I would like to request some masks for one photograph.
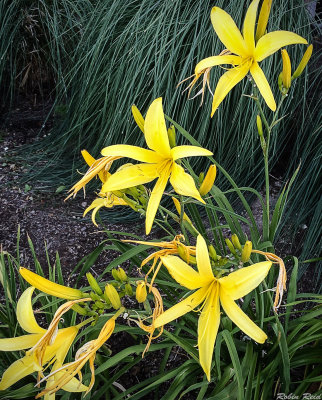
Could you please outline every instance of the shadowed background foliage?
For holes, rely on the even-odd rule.
[[[0,5],[0,58],[0,77],[3,108],[7,110],[21,93],[37,93],[37,101],[51,97],[52,107],[47,118],[53,118],[54,124],[50,134],[25,149],[21,155],[31,168],[24,179],[40,182],[48,188],[72,184],[77,179],[76,168],[84,169],[79,150],[85,148],[96,158],[103,146],[119,143],[143,145],[143,136],[132,120],[130,109],[134,102],[144,114],[154,98],[162,96],[165,112],[186,129],[203,145],[213,151],[216,158],[240,186],[251,185],[261,188],[263,184],[261,151],[257,135],[254,110],[255,104],[243,94],[251,95],[253,85],[247,78],[230,93],[212,119],[210,119],[211,95],[206,93],[204,105],[200,107],[200,97],[190,100],[181,92],[186,85],[176,88],[180,81],[193,74],[195,64],[201,59],[222,52],[223,46],[213,31],[209,13],[215,2],[208,0],[138,0],[134,1],[110,0],[53,0],[49,1],[3,0]],[[293,233],[303,224],[308,225],[307,234],[299,245],[304,244],[302,258],[318,257],[320,227],[321,203],[319,189],[321,142],[318,137],[321,124],[321,112],[318,106],[319,76],[321,66],[319,49],[317,45],[308,70],[295,82],[288,98],[283,105],[282,115],[288,115],[278,126],[273,135],[273,153],[274,173],[285,183],[301,162],[301,168],[292,191],[285,220]],[[318,43],[318,28],[310,16],[302,0],[275,0],[267,30],[285,29],[298,33],[310,42]],[[261,64],[277,97],[277,78],[281,70],[281,56],[278,53]],[[214,4],[225,9],[241,27],[248,1],[237,4],[235,0],[218,0]],[[294,68],[305,51],[305,46],[288,46]],[[211,70],[211,85],[213,89],[223,72],[219,67]],[[109,211],[109,217],[127,219],[128,213],[122,215],[117,209]],[[196,171],[203,167],[194,159]]]

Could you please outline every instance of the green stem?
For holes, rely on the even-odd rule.
[[[266,142],[265,148],[263,148],[264,161],[265,179],[265,186],[266,208],[266,213],[267,223],[262,225],[266,227],[266,231],[263,234],[263,240],[269,240],[270,226],[270,194],[269,171],[269,159],[270,139],[271,133],[278,116],[279,111],[286,96],[287,95],[283,95],[277,107],[276,111],[272,120],[271,124],[269,124],[265,116],[259,100],[257,96],[253,97],[258,108],[259,112],[267,133]]]
[[[78,324],[77,327],[79,329],[85,325],[93,321],[94,319],[94,317],[91,317],[87,319]]]

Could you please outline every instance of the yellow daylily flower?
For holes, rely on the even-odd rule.
[[[209,156],[213,154],[209,151],[198,146],[175,146],[171,150],[162,106],[162,98],[158,98],[152,102],[148,110],[144,124],[144,134],[148,149],[141,148],[136,146],[126,145],[115,145],[104,148],[101,152],[103,156],[110,157],[128,157],[144,163],[131,166],[123,170],[120,170],[113,174],[102,187],[102,192],[107,192],[124,189],[153,181],[154,179],[158,179],[151,194],[148,204],[146,214],[146,233],[149,234],[163,193],[169,180],[174,189],[177,193],[185,196],[192,197],[204,203],[195,185],[193,178],[184,171],[183,167],[176,163],[175,161],[185,157],[196,156]]]
[[[82,150],[82,155],[85,161],[89,165],[89,169],[80,181],[79,181],[68,191],[73,193],[70,193],[66,199],[66,200],[72,196],[75,197],[78,191],[85,187],[87,183],[91,180],[97,175],[99,176],[100,180],[104,183],[110,175],[109,170],[113,162],[113,161],[122,157],[102,157],[97,160],[90,155],[86,150]]]
[[[183,253],[185,256],[188,263],[190,257],[195,256],[196,252],[195,246],[187,246],[182,243],[183,240],[185,240],[183,235],[179,235],[175,236],[173,240],[169,242],[150,242],[146,241],[126,240],[121,241],[126,242],[139,244],[143,244],[151,246],[161,247],[161,250],[154,252],[144,259],[141,264],[141,268],[149,262],[153,260],[151,267],[147,273],[145,279],[146,284],[147,282],[147,278],[153,270],[153,276],[150,283],[150,291],[160,269],[162,265],[161,256],[178,254]],[[158,259],[159,261],[157,266]],[[157,268],[155,269],[156,264]]]
[[[197,289],[194,293],[166,311],[161,315],[155,319],[153,328],[158,328],[199,307],[201,311],[198,324],[198,342],[200,363],[206,374],[208,380],[210,381],[210,374],[213,350],[216,337],[220,321],[220,303],[229,318],[244,332],[258,343],[262,343],[266,340],[267,336],[237,305],[234,301],[246,295],[258,286],[267,275],[272,264],[270,261],[261,262],[238,270],[224,277],[217,279],[213,274],[208,253],[207,245],[203,237],[200,234],[197,239],[196,254],[198,271],[195,270],[178,257],[172,256],[168,256],[162,257],[162,261],[168,270],[171,276],[181,285],[191,290]]]
[[[53,282],[25,268],[20,267],[19,271],[22,277],[31,285],[43,292],[51,295],[56,297],[65,299],[72,300],[83,298],[85,295],[80,290],[61,285]]]
[[[0,384],[0,390],[4,390],[11,386],[26,376],[37,371],[41,375],[44,366],[55,361],[53,369],[63,363],[64,359],[78,332],[80,325],[70,327],[61,329],[56,328],[63,312],[58,312],[56,320],[50,324],[48,330],[41,328],[36,321],[32,307],[31,297],[35,288],[29,286],[23,293],[18,301],[16,313],[19,325],[30,334],[17,337],[5,339],[0,339],[0,351],[16,351],[31,348],[27,351],[25,356],[11,364],[7,370],[3,374]],[[62,389],[69,391],[83,391],[88,389],[83,385],[75,378],[68,387]]]
[[[81,376],[81,370],[88,360],[90,366],[91,376],[90,384],[87,388],[85,395],[91,390],[95,382],[95,369],[94,364],[96,353],[99,349],[113,333],[115,326],[115,319],[125,310],[120,308],[120,311],[107,321],[100,332],[97,339],[89,341],[78,350],[75,356],[75,361],[63,365],[53,371],[39,382],[40,383],[46,380],[49,382],[54,378],[54,384],[48,384],[44,390],[35,397],[38,398],[46,394],[52,394],[70,384],[71,380],[77,375]]]
[[[264,2],[259,25],[260,31],[257,32],[257,41],[255,41],[255,27],[257,11],[259,0],[255,0],[251,2],[246,14],[243,27],[243,33],[240,32],[230,15],[218,7],[214,7],[211,12],[211,20],[214,29],[219,38],[226,48],[220,55],[206,58],[199,62],[195,68],[195,73],[194,78],[190,85],[190,94],[191,89],[200,77],[204,75],[204,79],[202,91],[203,93],[207,81],[209,85],[209,73],[212,67],[219,65],[234,65],[219,80],[213,98],[211,117],[212,117],[220,104],[232,88],[242,80],[249,72],[268,106],[272,111],[276,111],[276,104],[269,84],[263,72],[258,63],[285,46],[298,43],[307,44],[306,40],[300,36],[292,32],[281,30],[263,34],[266,28],[270,5],[269,1]]]

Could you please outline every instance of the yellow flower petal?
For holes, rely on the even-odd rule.
[[[240,31],[231,17],[228,13],[218,7],[213,7],[211,14],[211,21],[214,29],[219,38],[226,48],[231,51],[231,52],[241,56],[247,56],[247,47],[245,42],[242,36]]]
[[[177,212],[179,215],[180,217],[181,213],[181,205],[178,199],[174,197],[171,197],[173,201],[176,208]],[[191,220],[187,215],[185,212],[182,219],[186,221],[192,225],[192,221]]]
[[[105,156],[118,156],[131,158],[138,161],[142,162],[151,163],[157,163],[162,161],[164,159],[159,154],[153,151],[136,146],[119,144],[120,145],[115,145],[109,146],[101,150],[101,154]]]
[[[0,351],[16,351],[30,348],[34,346],[41,338],[43,335],[43,333],[36,333],[32,334],[24,335],[18,337],[2,339],[0,339]],[[45,329],[44,332],[46,332]]]
[[[144,124],[145,122],[143,117],[141,113],[138,108],[134,105],[132,105],[132,113],[135,121],[142,132],[144,133]]]
[[[213,115],[220,104],[232,88],[244,78],[248,72],[250,67],[249,63],[244,63],[227,71],[220,79],[217,85],[213,99],[212,109],[211,116]]]
[[[234,65],[238,65],[241,63],[242,59],[241,57],[233,55],[223,55],[221,56],[213,56],[206,58],[202,60],[196,65],[195,70],[195,74],[197,75],[202,73],[205,69],[210,68],[217,65],[225,64]]]
[[[162,326],[168,323],[193,310],[204,301],[208,290],[208,286],[200,289],[179,303],[167,310],[155,319],[154,323],[154,327],[157,328]]]
[[[176,256],[172,256],[168,255],[168,256],[161,257],[161,261],[165,266],[172,277],[181,285],[191,290],[199,288],[205,284],[203,277],[196,271],[180,258]]]
[[[258,21],[256,33],[256,41],[258,41],[265,33],[267,25],[271,7],[272,3],[272,0],[263,0],[263,1]]]
[[[242,268],[231,273],[229,275],[219,279],[220,286],[224,289],[227,294],[234,300],[238,299],[245,296],[257,287],[264,279],[267,275],[271,267],[272,263],[268,261],[257,263],[248,267]]]
[[[91,156],[89,152],[86,150],[82,150],[81,153],[85,161],[90,168],[93,165],[96,160],[95,158]]]
[[[201,277],[206,280],[213,280],[214,276],[212,270],[209,257],[207,245],[205,239],[200,235],[199,234],[197,238],[196,251],[196,257],[198,270],[200,274]]]
[[[260,92],[269,108],[273,111],[277,110],[276,109],[276,105],[273,94],[271,90],[270,86],[262,70],[259,66],[257,62],[254,62],[251,67],[250,70],[252,76]]]
[[[214,153],[208,150],[198,146],[183,145],[181,146],[177,146],[171,149],[171,157],[175,160],[186,157],[197,156],[210,156]]]
[[[168,181],[170,173],[169,166],[163,170],[162,174],[157,181],[152,191],[148,204],[146,212],[146,234],[149,234],[151,230],[155,216],[159,206],[160,202]]]
[[[20,267],[19,271],[22,277],[30,284],[39,290],[43,292],[60,298],[72,300],[77,299],[83,298],[84,296],[80,290],[71,288],[66,286],[60,285],[44,278],[23,267]]]
[[[103,186],[101,192],[110,192],[115,190],[119,190],[143,184],[150,182],[155,179],[159,176],[157,169],[159,164],[137,164],[118,171],[111,175],[107,181]]]
[[[167,131],[163,110],[162,105],[162,98],[160,97],[153,101],[149,108],[147,112],[144,126],[144,130],[146,142],[149,148],[166,158],[169,158],[170,154],[170,146]]]
[[[257,43],[254,54],[254,57],[257,62],[261,61],[267,57],[273,54],[281,48],[288,45],[295,44],[307,44],[307,41],[302,37],[292,32],[286,31],[275,31],[267,34],[261,37]]]
[[[36,321],[33,310],[32,306],[32,302],[31,300],[33,292],[35,288],[31,286],[24,291],[18,301],[16,311],[17,319],[20,325],[26,332],[31,333],[40,333],[45,334],[46,330],[40,327]]]
[[[247,11],[244,22],[243,30],[243,34],[246,45],[249,53],[252,54],[255,48],[255,26],[257,11],[259,0],[254,0],[250,5]]]
[[[268,336],[243,312],[229,295],[225,291],[221,286],[220,288],[220,301],[223,308],[228,317],[247,335],[257,342],[260,343],[264,343]]]
[[[206,375],[209,382],[210,378],[211,365],[213,353],[214,345],[218,330],[220,321],[219,289],[218,287],[213,287],[209,296],[205,303],[198,321],[198,341],[199,355],[200,363]]]
[[[177,193],[186,196],[195,198],[201,202],[205,203],[195,185],[195,183],[192,177],[184,171],[183,167],[179,166],[178,164],[174,163],[172,169],[171,177],[170,178],[170,182],[174,189]]]
[[[8,368],[3,374],[2,379],[0,383],[0,390],[4,390],[6,389],[26,376],[36,371],[42,370],[38,365],[34,356],[35,355],[27,355],[22,358],[18,360],[11,364]]]

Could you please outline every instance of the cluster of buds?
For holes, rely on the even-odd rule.
[[[291,71],[291,63],[290,58],[286,49],[281,50],[283,65],[283,69],[279,76],[278,81],[278,85],[280,90],[283,95],[287,95],[288,92],[291,86],[292,81],[300,76],[305,68],[312,54],[313,46],[309,45],[293,75]]]
[[[106,309],[112,309],[119,310],[122,306],[121,299],[126,295],[133,296],[133,291],[132,286],[126,273],[122,267],[111,271],[114,281],[105,284],[104,290],[99,284],[92,274],[89,272],[85,275],[91,288],[89,295],[94,302],[90,304],[75,304],[72,309],[81,315],[92,316],[94,319],[93,325],[97,322],[99,315],[103,314]]]
[[[241,263],[245,263],[249,261],[251,255],[252,249],[252,242],[248,240],[247,240],[243,246],[241,244],[237,235],[235,234],[231,235],[231,240],[227,238],[225,240],[226,244],[232,255],[236,260]]]

